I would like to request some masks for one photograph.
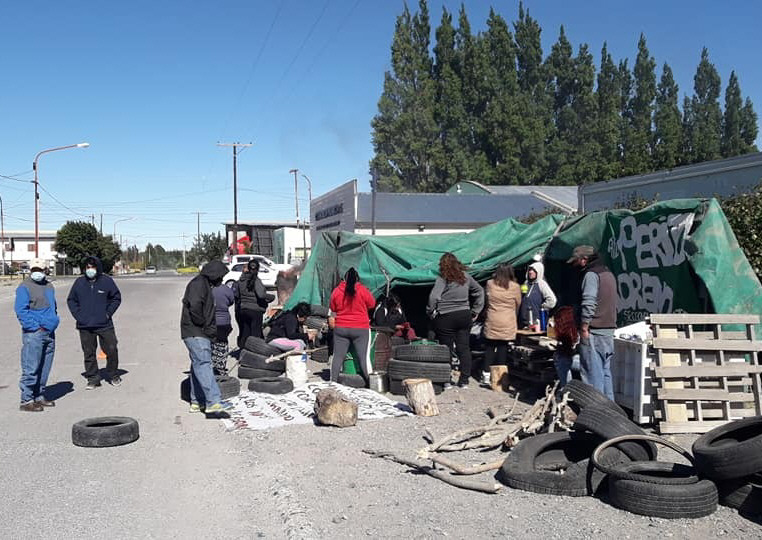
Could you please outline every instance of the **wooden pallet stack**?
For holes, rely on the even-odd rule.
[[[654,336],[652,348],[656,361],[651,364],[657,389],[657,403],[655,407],[661,433],[703,433],[732,420],[762,414],[762,396],[760,356],[762,342],[755,339],[754,325],[759,324],[759,317],[755,315],[669,314],[655,314],[650,316]]]
[[[548,384],[556,380],[556,374],[553,357],[556,342],[540,336],[520,336],[516,344],[509,347],[508,354],[509,376],[534,384]]]

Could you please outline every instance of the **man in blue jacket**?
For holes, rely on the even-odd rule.
[[[117,339],[112,318],[121,303],[121,294],[113,279],[103,273],[101,260],[96,257],[90,256],[85,259],[83,276],[77,278],[72,286],[67,299],[67,305],[76,322],[76,327],[79,331],[81,344],[84,355],[85,376],[88,380],[86,389],[91,390],[101,386],[101,377],[99,372],[96,354],[97,344],[99,339],[101,348],[107,357],[106,369],[109,380],[113,386],[118,386],[122,382],[118,372],[118,358]]]
[[[30,276],[16,290],[14,309],[22,328],[21,373],[20,383],[21,397],[20,411],[39,412],[45,407],[53,407],[55,403],[46,399],[44,395],[47,381],[52,365],[55,348],[55,331],[59,323],[53,285],[46,280],[44,260],[34,258],[30,263]]]

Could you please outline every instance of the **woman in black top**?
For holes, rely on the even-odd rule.
[[[268,343],[284,351],[295,350],[304,350],[309,340],[308,334],[302,331],[302,325],[310,313],[310,305],[304,302],[301,302],[291,309],[282,313],[272,320],[270,324],[270,331],[266,339]]]

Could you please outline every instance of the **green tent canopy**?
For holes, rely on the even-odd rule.
[[[585,244],[593,246],[616,276],[618,285],[618,323],[624,325],[641,320],[649,313],[674,312],[702,312],[762,314],[762,287],[741,249],[717,201],[713,199],[682,199],[658,203],[636,212],[625,210],[603,211],[572,217],[554,214],[528,225],[509,219],[465,233],[377,236],[359,235],[346,232],[326,232],[319,238],[286,307],[290,308],[299,301],[327,305],[330,294],[348,268],[356,267],[365,285],[377,296],[396,286],[431,286],[437,275],[439,257],[446,252],[452,252],[467,265],[471,274],[480,282],[490,277],[498,265],[506,262],[518,267],[530,263],[536,254],[543,255],[546,266],[546,277],[555,291],[578,286],[570,277],[573,273],[566,263],[576,245]]]

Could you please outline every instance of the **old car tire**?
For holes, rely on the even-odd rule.
[[[216,378],[221,394],[221,399],[225,400],[239,395],[240,391],[240,382],[238,378],[226,375],[224,376],[217,376]]]
[[[186,402],[190,402],[190,379],[191,378],[187,377],[181,381],[180,388],[180,396],[181,400]]]
[[[82,447],[109,447],[129,444],[139,439],[139,430],[138,423],[135,419],[127,417],[108,416],[85,419],[74,424],[72,428],[72,441],[74,445]]]
[[[694,443],[692,448],[698,470],[708,478],[715,480],[725,480],[743,478],[762,471],[762,417],[758,416],[730,422],[714,429],[700,436]]]
[[[259,353],[254,353],[243,348],[239,356],[239,363],[243,366],[251,368],[268,370],[283,373],[286,368],[286,359],[282,358],[277,360],[267,361],[270,357]],[[280,350],[277,354],[281,354]]]
[[[394,350],[394,355],[395,359],[411,362],[438,363],[450,364],[451,360],[451,355],[450,350],[446,345],[432,344],[406,344],[404,345],[397,345]]]
[[[562,393],[569,392],[569,396],[572,401],[572,408],[578,413],[582,409],[588,406],[595,405],[607,406],[616,411],[622,416],[627,417],[626,412],[618,405],[602,393],[592,386],[581,381],[573,379],[568,381],[561,391]]]
[[[316,350],[311,353],[311,360],[315,362],[322,363],[327,363],[329,358],[329,352],[327,347],[323,347]]]
[[[497,479],[510,487],[536,493],[577,497],[596,493],[605,479],[605,475],[591,466],[589,458],[601,441],[600,437],[586,433],[557,432],[537,435],[522,440],[512,449],[498,473]],[[606,455],[612,462],[626,461],[627,457],[616,449]]]
[[[625,435],[645,435],[646,433],[638,426],[606,406],[591,405],[581,409],[574,424],[574,430],[587,430],[606,440]],[[648,461],[656,459],[657,452],[653,443],[649,441],[624,441],[615,446],[635,461]]]
[[[348,387],[357,388],[366,388],[367,384],[363,376],[358,374],[349,374],[341,373],[338,377],[338,383]]]
[[[310,316],[316,316],[321,317],[327,319],[329,312],[329,308],[322,305],[316,304],[311,304],[310,307]]]
[[[742,479],[716,482],[719,496],[719,503],[724,506],[737,509],[743,514],[753,514],[762,515],[762,475],[755,475]]]
[[[293,382],[289,379],[284,377],[265,377],[261,378],[251,379],[248,384],[248,389],[255,392],[274,394],[284,394],[292,391],[294,388]]]
[[[249,336],[246,340],[243,348],[248,351],[262,355],[266,357],[277,355],[281,353],[280,349],[270,345],[263,339],[255,336]]]
[[[429,379],[434,383],[443,383],[450,382],[452,374],[449,363],[431,363],[415,361],[400,360],[396,358],[391,358],[388,363],[387,372],[390,378],[400,380],[411,378],[425,378]]]
[[[675,485],[647,483],[626,479],[609,478],[609,497],[614,506],[633,513],[647,516],[671,519],[684,518],[696,518],[710,515],[717,509],[718,497],[717,489],[712,481],[704,479],[694,483]]]
[[[319,316],[314,315],[310,315],[305,319],[304,325],[308,328],[321,331],[322,330],[327,329],[328,323],[327,318]]]
[[[267,370],[263,369],[251,368],[244,366],[238,366],[238,377],[242,379],[253,379],[265,377],[277,377],[284,372]]]

